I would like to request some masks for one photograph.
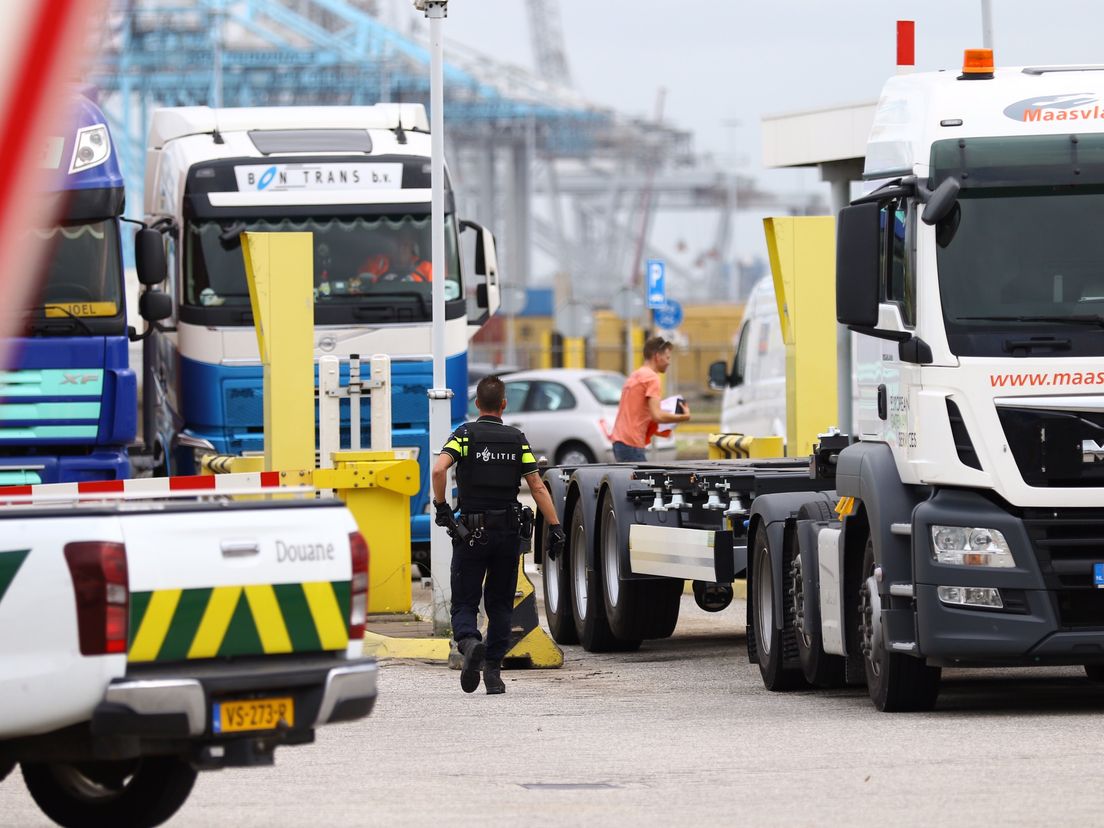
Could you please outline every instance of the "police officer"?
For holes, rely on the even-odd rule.
[[[432,479],[436,524],[452,529],[453,549],[451,573],[453,634],[463,658],[461,685],[464,692],[473,693],[480,683],[480,669],[488,695],[506,692],[500,676],[501,662],[507,650],[521,545],[522,510],[516,499],[523,478],[549,527],[549,547],[557,552],[566,540],[549,493],[544,485],[527,440],[520,430],[503,424],[501,417],[506,406],[505,387],[499,377],[489,376],[480,381],[475,392],[479,419],[463,424],[449,437],[434,465]],[[456,531],[454,513],[445,498],[447,470],[456,462],[460,530]],[[476,613],[482,595],[488,616],[487,642],[483,641],[476,624]]]

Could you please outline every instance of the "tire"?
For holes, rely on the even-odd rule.
[[[790,571],[790,593],[793,603],[794,628],[798,654],[804,678],[809,683],[822,689],[843,687],[846,679],[846,662],[843,656],[829,654],[824,651],[819,604],[813,605],[814,593],[807,593],[804,560],[800,547],[796,549]],[[798,511],[797,520],[831,521],[835,519],[828,504],[820,500],[804,504]]]
[[[759,667],[764,685],[770,691],[786,691],[800,688],[806,684],[800,668],[784,667],[787,651],[794,652],[796,647],[796,636],[793,628],[792,607],[787,601],[781,630],[774,624],[774,604],[784,598],[775,594],[770,551],[766,528],[761,522],[755,533],[751,558],[754,562],[753,566],[749,605],[754,621],[754,634]]]
[[[564,465],[571,466],[588,465],[596,462],[596,458],[593,452],[583,443],[579,441],[568,441],[558,448],[555,454],[555,465],[560,466]]]
[[[875,606],[880,606],[875,592],[870,592],[874,577],[875,563],[872,538],[867,538],[862,569],[864,576],[859,588],[859,639],[862,643],[868,691],[876,709],[885,712],[911,712],[932,710],[939,693],[941,668],[927,666],[923,660],[906,654],[889,652],[873,618]]]
[[[14,769],[15,763],[11,761],[0,761],[0,782],[2,782],[11,772]]]
[[[28,790],[38,806],[50,819],[67,828],[114,825],[147,828],[161,824],[170,818],[185,802],[193,787],[197,773],[188,763],[178,757],[147,757],[136,760],[46,764],[22,763],[21,768]]]
[[[570,547],[571,537],[554,560],[549,560],[545,551],[542,571],[545,614],[551,636],[558,645],[573,645],[579,643],[572,606],[573,599],[571,589],[570,566]],[[542,520],[541,549],[548,550],[548,523]]]
[[[666,638],[672,634],[677,624],[683,589],[683,579],[627,579],[622,577],[619,520],[611,493],[606,491],[599,517],[599,565],[602,570],[603,596],[607,620],[614,636],[625,641]]]
[[[1084,668],[1088,681],[1100,683],[1104,682],[1104,664],[1085,664]],[[2,779],[2,773],[0,773],[0,779]]]
[[[638,649],[641,640],[619,640],[611,630],[606,616],[600,567],[588,570],[586,566],[586,551],[592,539],[588,537],[583,512],[586,504],[580,501],[573,512],[569,539],[571,564],[570,565],[572,604],[575,626],[579,641],[587,652],[606,652]]]

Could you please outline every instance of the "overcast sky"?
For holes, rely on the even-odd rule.
[[[814,172],[761,171],[760,118],[765,115],[875,100],[886,78],[894,73],[896,57],[895,20],[912,19],[916,24],[916,59],[918,71],[960,67],[964,48],[982,46],[981,0],[703,0],[558,0],[570,69],[577,89],[588,99],[636,115],[651,115],[659,87],[666,88],[665,119],[694,133],[696,150],[714,154],[721,162],[755,174],[767,189],[810,189],[823,187]],[[996,64],[1005,66],[1065,63],[1104,63],[1104,0],[992,0]],[[451,0],[444,35],[507,62],[534,67],[524,0]],[[758,217],[742,215],[737,255],[760,255],[762,246]],[[409,0],[390,0],[393,11],[412,15]]]
[[[558,0],[570,67],[577,89],[591,100],[634,114],[652,114],[659,86],[666,87],[666,118],[694,132],[699,150],[726,154],[735,144],[753,167],[759,164],[758,126],[761,115],[876,99],[885,78],[895,71],[895,20],[915,19],[917,70],[960,67],[964,48],[982,46],[980,0],[773,0]],[[1104,63],[1104,2],[1095,0],[992,0],[995,54],[999,66],[1066,63]],[[449,37],[514,64],[534,66],[525,3],[519,0],[451,0],[445,34]]]

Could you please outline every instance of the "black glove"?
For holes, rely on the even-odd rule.
[[[449,528],[452,524],[454,517],[453,511],[447,502],[438,502],[434,501],[435,513],[435,518],[434,522],[439,526]]]
[[[549,560],[555,560],[564,546],[566,541],[566,536],[562,527],[559,523],[548,527],[548,533],[547,556]]]

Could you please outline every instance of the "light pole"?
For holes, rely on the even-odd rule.
[[[431,456],[428,468],[432,467],[450,432],[452,391],[447,387],[445,371],[445,314],[444,277],[446,269],[444,243],[443,41],[442,22],[447,15],[447,0],[414,0],[415,9],[424,12],[430,23],[431,55],[430,87],[431,129],[431,207],[432,243],[431,262],[433,274],[431,299],[433,386],[428,390],[430,422],[429,449]],[[435,634],[443,634],[450,626],[449,604],[451,599],[451,543],[444,529],[430,521],[430,560],[433,597],[433,624]]]

